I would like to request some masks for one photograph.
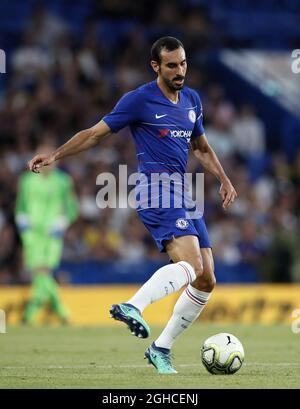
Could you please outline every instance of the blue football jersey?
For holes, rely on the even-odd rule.
[[[114,133],[129,125],[135,143],[138,165],[138,171],[147,174],[155,172],[179,173],[183,175],[186,169],[190,144],[191,139],[204,134],[202,106],[198,93],[192,89],[186,86],[180,91],[178,103],[172,103],[163,93],[155,80],[125,94],[119,101],[111,112],[103,118],[105,122]]]

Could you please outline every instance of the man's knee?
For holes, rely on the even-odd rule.
[[[214,290],[216,283],[216,279],[214,275],[204,280],[203,281],[203,287],[204,287],[203,291],[210,292],[212,292]]]
[[[201,291],[210,292],[211,292],[214,290],[216,283],[216,279],[213,272],[210,272],[209,274],[206,272],[205,272],[201,275],[203,276],[197,276],[197,278],[193,283],[193,287]]]

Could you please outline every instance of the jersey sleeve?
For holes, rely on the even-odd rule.
[[[140,118],[140,94],[136,91],[131,91],[124,95],[118,102],[111,112],[102,118],[102,119],[109,127],[114,133],[131,124],[138,121]]]
[[[195,92],[196,104],[197,105],[196,110],[196,119],[193,131],[191,137],[192,139],[202,135],[203,134],[205,134],[205,131],[203,125],[203,110],[201,101],[199,96],[198,93]]]

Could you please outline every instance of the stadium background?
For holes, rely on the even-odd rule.
[[[76,132],[92,125],[111,109],[122,94],[154,78],[149,65],[149,47],[159,36],[172,35],[181,39],[185,45],[188,61],[187,84],[199,91],[204,107],[204,123],[208,139],[219,156],[239,195],[232,209],[226,215],[221,209],[217,182],[207,173],[205,177],[205,215],[214,249],[218,287],[202,319],[277,322],[291,322],[291,311],[299,306],[300,258],[299,246],[300,240],[300,143],[299,74],[293,74],[291,53],[300,43],[300,8],[297,1],[256,1],[244,0],[180,1],[78,0],[26,1],[22,2],[2,0],[0,4],[0,46],[6,53],[7,62],[6,73],[0,75],[0,149],[0,308],[5,310],[9,324],[18,323],[28,295],[28,278],[22,268],[20,242],[14,222],[14,206],[18,178],[41,141],[50,141],[56,145],[63,143]],[[167,262],[166,256],[159,254],[153,241],[131,209],[97,209],[95,198],[98,190],[95,179],[99,173],[108,171],[118,175],[118,164],[128,164],[129,172],[137,169],[134,148],[127,128],[111,137],[100,147],[62,162],[59,166],[72,176],[80,203],[80,219],[66,232],[63,262],[56,275],[63,288],[64,299],[72,311],[74,324],[108,324],[108,305],[125,299],[159,267]],[[171,311],[175,296],[150,307],[146,315],[151,323],[163,324]],[[196,161],[191,157],[189,171],[202,171]],[[46,310],[42,319],[47,323],[51,318]]]

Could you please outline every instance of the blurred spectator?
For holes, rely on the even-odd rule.
[[[235,151],[235,147],[233,138],[232,133],[232,124],[234,117],[235,112],[233,107],[230,103],[223,101],[216,107],[213,116],[211,125],[206,127],[206,132],[209,138],[209,142],[216,153],[221,160],[225,158],[229,157],[233,155]]]
[[[120,253],[123,259],[127,261],[140,261],[146,257],[146,249],[143,243],[143,239],[145,235],[146,231],[145,227],[142,224],[135,215],[129,219],[124,232],[124,238],[120,246]]]
[[[296,255],[298,251],[295,221],[291,214],[288,214],[285,210],[283,205],[282,207],[274,208],[271,215],[272,227],[272,234],[268,250],[264,257],[261,261],[263,274],[262,275],[263,280],[274,282],[292,282],[293,278],[292,274],[293,266],[296,261]]]
[[[11,224],[5,223],[0,227],[0,239],[1,243],[0,250],[0,284],[8,284],[12,283],[17,282],[18,276],[17,271],[20,267],[20,260],[19,255],[18,248],[16,248],[16,239],[14,230]]]
[[[38,75],[40,71],[46,71],[50,68],[51,64],[51,60],[50,55],[47,51],[39,47],[35,42],[33,33],[28,31],[24,35],[23,43],[14,53],[12,57],[12,67],[18,76],[28,78]]]
[[[258,233],[259,235],[259,230],[257,229],[255,224],[250,221],[252,220],[247,220],[242,223],[240,231],[240,237],[237,246],[239,250],[242,259],[244,263],[256,266],[263,253],[263,244],[259,238]]]
[[[120,245],[121,237],[119,232],[112,229],[110,225],[111,223],[111,219],[112,209],[106,208],[103,212],[100,218],[98,218],[98,221],[92,223],[87,226],[84,231],[84,240],[87,246],[88,250],[88,256],[95,260],[114,260],[119,258]]]
[[[242,156],[246,158],[253,157],[257,157],[265,153],[265,131],[264,126],[262,122],[255,114],[253,107],[250,105],[243,105],[240,110],[240,114],[235,120],[233,127],[233,133],[235,148]]]
[[[29,23],[26,29],[33,34],[35,43],[37,45],[40,47],[50,47],[54,46],[57,40],[69,31],[66,22],[58,16],[53,14],[42,5],[37,3],[34,9]]]

